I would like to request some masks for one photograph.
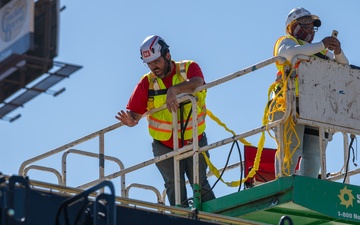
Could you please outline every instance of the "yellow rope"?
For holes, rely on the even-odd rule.
[[[257,170],[258,170],[260,162],[262,152],[263,148],[263,145],[265,138],[264,132],[262,132],[262,134],[258,144],[258,150],[254,161],[254,165],[252,169],[249,172],[247,176],[240,181],[240,180],[230,182],[226,182],[221,178],[220,177],[220,174],[217,168],[216,169],[212,163],[211,163],[209,159],[203,151],[203,154],[208,165],[210,170],[214,173],[213,174],[229,187],[236,187],[240,186],[240,184],[244,183],[246,180],[255,176]]]
[[[240,180],[236,181],[227,182],[222,179],[218,169],[215,167],[205,153],[206,152],[202,152],[203,155],[208,166],[209,166],[209,170],[219,179],[228,186],[231,187],[236,187],[240,185]],[[235,136],[236,136],[236,134],[233,130],[229,129],[226,125],[208,109],[207,108],[206,114],[207,112],[207,115],[221,126],[227,131],[231,133]],[[244,145],[251,146],[251,143],[250,143],[243,138],[240,139],[240,140]],[[246,181],[245,180],[244,178],[242,182]]]
[[[251,178],[256,175],[257,170],[259,169],[260,161],[265,140],[265,132],[262,132],[261,135],[260,139],[258,143],[258,148],[257,153],[255,157],[253,166],[252,168],[247,175],[247,176],[240,181],[240,180],[229,182],[224,181],[221,177],[220,179],[220,174],[217,168],[213,165],[208,157],[203,153],[205,160],[209,167],[209,170],[219,179],[228,186],[231,187],[236,187],[243,183],[250,178]],[[224,127],[224,128],[235,136],[235,132],[227,128],[225,124],[223,123],[215,116],[213,114],[210,110],[207,110],[207,115],[215,121],[220,125]],[[244,139],[240,139],[240,140],[244,145],[249,146],[253,146],[248,142]],[[264,121],[268,120],[264,120],[265,116],[264,116],[263,121],[263,125],[265,124]]]
[[[208,109],[206,109],[206,113],[207,115],[221,126],[224,127],[225,130],[231,133],[235,136],[236,136],[236,133],[232,130],[227,127],[226,124],[225,124],[217,117]],[[240,139],[240,140],[244,145],[251,146],[251,143],[250,143],[243,138]]]
[[[275,88],[279,83],[275,82],[269,87],[268,94],[268,101],[271,104],[266,104],[262,121],[262,125],[267,126],[268,123],[274,121],[274,114],[277,112],[281,112],[285,113],[286,109],[286,100],[287,84],[290,76],[285,76],[285,71],[282,71],[282,86],[279,91],[275,94],[274,98],[270,102],[270,97],[273,92]],[[284,126],[284,132],[283,139],[284,147],[284,161],[282,164],[282,170],[283,174],[290,175],[291,173],[290,169],[291,161],[293,155],[295,151],[300,143],[298,136],[295,129],[295,122],[291,116],[286,119]],[[265,141],[265,132],[263,131],[258,142],[258,146],[252,169],[249,172],[246,177],[241,180],[236,181],[228,182],[223,181],[218,170],[211,162],[204,152],[203,153],[207,164],[214,175],[229,187],[234,187],[238,186],[243,183],[250,178],[254,177],[259,168],[262,153]],[[231,130],[215,116],[213,114],[210,110],[207,109],[207,115],[215,121],[221,126],[231,133],[235,136],[235,132]],[[295,135],[298,141],[298,145],[294,149],[290,149],[291,139],[292,135]],[[291,62],[287,61],[284,64],[283,69],[287,67],[291,68],[290,75],[293,69]],[[278,147],[276,154],[279,154],[279,145],[278,141],[275,136],[268,132],[270,136],[275,140]],[[239,139],[243,144],[247,146],[251,146],[251,144],[244,139]]]
[[[283,174],[288,175],[292,174],[292,171],[290,171],[290,164],[298,162],[292,162],[292,157],[300,143],[298,136],[295,129],[295,123],[292,117],[290,115],[283,124],[284,128],[283,140],[277,140],[274,136],[269,133],[271,137],[275,140],[278,147],[277,150],[276,155],[278,155],[280,150],[278,141],[282,141],[284,144],[284,157],[281,170],[282,170]],[[274,121],[274,114],[277,112],[281,112],[285,113],[286,109],[286,98],[285,98],[287,90],[287,84],[289,81],[290,76],[286,76],[285,71],[282,71],[282,79],[281,81],[282,85],[279,91],[275,95],[270,104],[266,107],[264,116],[263,121],[266,125],[270,122]],[[291,139],[294,134],[297,139],[298,143],[294,149],[290,149]],[[275,82],[270,86],[268,93],[268,99],[270,102],[270,97],[271,93],[279,83]],[[290,62],[286,61],[283,68],[287,66],[292,69],[289,74],[291,74],[293,69]]]

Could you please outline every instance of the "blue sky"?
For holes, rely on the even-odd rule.
[[[323,1],[297,1],[293,0],[259,1],[241,1],[237,0],[217,1],[196,0],[174,1],[156,0],[151,2],[142,0],[124,1],[80,1],[62,0],[61,5],[67,7],[60,15],[59,56],[54,60],[83,66],[83,68],[64,81],[53,87],[54,91],[66,86],[66,91],[55,98],[50,95],[42,94],[13,113],[22,113],[21,118],[12,123],[0,121],[1,144],[0,171],[5,174],[16,174],[22,162],[118,122],[115,118],[116,112],[124,108],[134,87],[141,77],[149,69],[140,61],[139,47],[145,37],[154,34],[161,35],[170,46],[173,60],[190,59],[198,62],[203,71],[206,81],[210,82],[258,63],[272,57],[273,46],[278,37],[284,34],[284,25],[286,16],[292,8],[302,6],[320,17],[323,23],[315,37],[314,43],[330,35],[333,29],[338,30],[342,47],[351,64],[360,65],[358,39],[360,32],[358,27],[360,3],[356,0],[341,2],[333,0]],[[269,86],[274,80],[276,72],[275,64],[264,68],[208,90],[207,107],[229,127],[238,134],[260,126]],[[119,158],[128,167],[152,158],[151,139],[148,134],[146,120],[142,120],[138,126],[131,128],[123,127],[105,136],[105,154]],[[98,173],[97,161],[70,155],[68,165],[68,185],[76,186],[95,179]],[[146,183],[154,186],[162,191],[163,181],[154,164],[143,170],[131,173],[126,178],[126,183]],[[341,147],[343,142],[335,136],[328,149],[328,167],[331,172],[341,169],[338,159],[342,157]],[[209,143],[232,136],[208,118],[207,132]],[[224,165],[231,146],[227,145],[222,148],[210,152],[213,163],[219,168]],[[55,175],[30,169],[28,176],[32,179],[46,180],[56,182]],[[60,155],[37,163],[40,165],[51,166],[60,170],[61,166]],[[214,190],[216,195],[220,196],[238,190],[218,183]],[[87,144],[74,147],[83,150],[97,152],[98,144],[96,139]],[[133,190],[129,197],[155,199],[150,192]],[[236,170],[225,174],[225,181],[238,180],[240,176]],[[106,166],[106,174],[114,172],[119,168],[109,162]],[[275,147],[275,142],[267,136],[266,147]],[[235,162],[240,158],[234,150],[230,161]],[[248,138],[256,146],[259,137]],[[360,179],[353,179],[354,184],[360,185]],[[118,184],[120,179],[116,179],[113,183]],[[210,178],[210,183],[214,183],[215,179]]]

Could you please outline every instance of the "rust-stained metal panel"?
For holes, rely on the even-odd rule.
[[[360,130],[360,70],[350,68],[350,66],[331,61],[313,58],[308,62],[301,62],[298,68],[299,84],[299,110],[300,118],[348,128]]]

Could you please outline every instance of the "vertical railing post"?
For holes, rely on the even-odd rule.
[[[324,134],[324,127],[320,126],[322,127],[319,127],[319,138],[320,150],[321,174],[321,179],[326,179],[327,174],[326,161],[326,140]]]
[[[67,150],[64,154],[63,152],[62,158],[62,162],[61,160],[62,164],[61,163],[62,170],[62,185],[66,186],[67,184],[67,165],[66,156],[68,153],[68,152]]]
[[[175,155],[173,159],[174,163],[174,176],[175,196],[175,205],[177,206],[181,206],[181,197],[180,174],[180,164],[179,155]],[[178,138],[178,119],[177,112],[172,112],[173,135],[173,149],[174,151],[178,151],[179,147]]]
[[[191,96],[190,99],[192,106],[192,124],[193,130],[192,128],[193,134],[193,139],[192,143],[193,147],[193,205],[195,209],[201,210],[201,188],[199,176],[199,150],[198,129],[198,123],[197,119],[198,115],[197,104],[197,99],[193,96]]]
[[[345,175],[348,171],[345,170],[347,169],[349,165],[348,164],[348,159],[350,152],[348,150],[349,146],[349,142],[348,135],[346,132],[342,132],[344,141],[344,149],[343,147],[344,153],[344,162],[343,166],[344,164],[343,170],[344,168],[344,173]],[[345,183],[349,184],[350,182],[350,176],[347,176],[345,179],[344,183]]]
[[[193,143],[192,141],[193,149],[193,179],[193,183],[194,203],[194,207],[201,210],[201,187],[199,184],[199,154],[198,127],[197,116],[198,112],[197,107],[197,99],[192,95],[188,95],[181,98],[180,102],[186,101],[186,100],[190,99],[192,105],[192,109]],[[180,164],[181,156],[177,154],[174,157],[174,165],[175,199],[175,206],[182,206],[181,198],[180,175]],[[173,139],[174,151],[178,151],[179,147],[178,142],[178,118],[177,113],[173,112],[172,114],[173,134]]]
[[[102,181],[104,178],[104,168],[105,164],[104,155],[104,142],[105,142],[104,138],[104,134],[102,131],[99,135],[99,179]],[[104,188],[101,188],[100,192],[104,192]]]
[[[277,160],[278,164],[278,174],[275,175],[281,177],[284,177],[283,168],[285,156],[284,131],[285,122],[286,123],[289,117],[292,117],[296,123],[296,97],[294,94],[295,91],[293,90],[294,84],[293,85],[294,81],[292,78],[288,83],[286,87],[287,89],[285,99],[286,97],[286,109],[284,114],[280,120],[282,121],[276,126],[277,138],[278,145],[279,149],[277,154],[276,155]],[[290,171],[291,174],[294,171]]]
[[[278,174],[275,175],[281,177],[283,177],[284,176],[282,168],[283,168],[284,160],[285,157],[284,150],[285,149],[284,142],[280,140],[284,140],[284,125],[285,124],[281,123],[279,125],[278,123],[276,130],[277,128],[277,137],[279,137],[278,141],[279,145],[279,149],[276,151],[278,151],[276,155],[276,159],[278,163],[277,165],[278,167]]]

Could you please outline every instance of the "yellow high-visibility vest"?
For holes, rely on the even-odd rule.
[[[152,114],[148,116],[148,129],[151,136],[156,140],[164,141],[169,140],[172,134],[172,113],[167,110],[162,110]],[[166,103],[166,93],[167,89],[162,80],[154,74],[150,72],[150,73],[143,75],[148,78],[149,83],[148,100],[147,109],[150,110],[154,108],[158,108]],[[195,94],[197,98],[197,106],[198,114],[197,118],[198,122],[198,135],[202,134],[205,130],[206,124],[205,125],[206,109],[205,101],[206,95],[206,89]],[[172,85],[178,84],[187,80],[187,71],[190,65],[194,61],[187,60],[183,60],[185,61],[176,62],[176,73],[172,79]],[[184,136],[184,140],[188,140],[192,139],[193,132],[192,131],[192,117],[190,114],[190,118],[185,129]],[[191,103],[183,105],[183,118],[187,119],[191,109]],[[179,128],[178,133],[181,138],[180,113],[178,113]]]

